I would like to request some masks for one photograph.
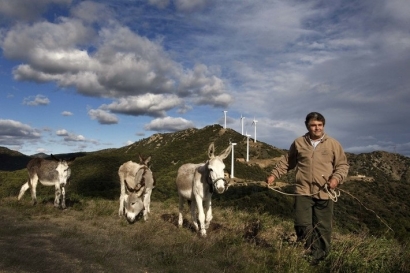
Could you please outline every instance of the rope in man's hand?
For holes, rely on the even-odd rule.
[[[367,210],[373,213],[390,231],[394,232],[394,231],[375,211],[368,208],[356,197],[354,196],[350,193],[342,189],[338,188],[330,188],[329,182],[324,185],[324,190],[326,191],[329,196],[329,197],[333,202],[337,202],[341,194],[342,191],[358,202]],[[275,189],[271,186],[272,184],[275,179],[273,176],[269,176],[273,178],[274,179],[268,179],[270,178],[268,177],[266,181],[268,185],[266,186],[270,189],[284,195],[291,196],[301,196],[301,194],[291,194]],[[315,195],[319,193],[319,191],[313,194],[305,195],[302,196],[311,196]],[[326,179],[323,175],[322,176]]]

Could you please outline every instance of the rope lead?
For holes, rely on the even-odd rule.
[[[338,198],[339,196],[340,198],[340,192],[342,191],[358,202],[367,210],[373,213],[390,231],[394,232],[394,230],[374,211],[368,208],[356,197],[351,194],[347,191],[340,189],[329,189],[327,184],[325,184],[324,188],[327,193],[328,194],[330,199],[334,201],[332,202],[337,202]],[[281,194],[291,196],[301,196],[300,194],[291,194],[280,191],[273,188],[268,185],[268,188]],[[312,196],[315,195],[319,193],[319,191],[313,194],[305,195],[302,196]]]
[[[329,197],[333,202],[337,202],[338,198],[340,195],[340,191],[337,189],[332,189],[328,188],[327,184],[325,184],[324,188]],[[320,191],[310,194],[294,194],[286,193],[282,191],[276,189],[268,185],[268,188],[281,194],[289,196],[312,196],[318,194]]]
[[[334,189],[328,188],[328,184],[325,184],[324,188],[327,193],[329,197],[333,202],[337,202],[338,201],[338,197],[340,197],[340,190],[338,189]]]

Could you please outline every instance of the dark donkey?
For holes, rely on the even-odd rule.
[[[57,207],[61,206],[64,210],[66,208],[65,199],[65,187],[69,178],[71,174],[71,168],[70,170],[69,165],[76,157],[66,160],[57,158],[51,154],[52,160],[48,160],[41,158],[35,158],[29,161],[27,166],[27,170],[29,175],[29,179],[21,188],[20,192],[18,196],[18,200],[20,200],[26,191],[30,188],[31,190],[31,196],[33,201],[33,205],[37,203],[36,193],[36,189],[38,181],[45,186],[55,186],[55,195],[54,206]]]

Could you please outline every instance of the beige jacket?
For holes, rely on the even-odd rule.
[[[287,155],[283,156],[276,166],[270,173],[277,178],[291,170],[296,168],[296,187],[295,194],[308,195],[314,194],[313,197],[320,199],[329,199],[329,196],[324,189],[324,185],[326,184],[330,177],[335,177],[341,185],[347,176],[349,168],[346,156],[341,145],[338,141],[331,137],[325,135],[315,149],[310,142],[308,133],[294,140]]]

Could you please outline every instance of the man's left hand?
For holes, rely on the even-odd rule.
[[[332,178],[329,179],[328,184],[329,188],[331,189],[335,189],[338,185],[339,183],[337,179],[332,177]]]

